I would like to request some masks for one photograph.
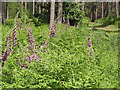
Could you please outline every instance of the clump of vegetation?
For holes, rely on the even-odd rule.
[[[2,37],[2,43],[0,40],[2,50],[0,58],[2,69],[2,73],[0,73],[2,77],[1,83],[3,88],[63,88],[119,88],[118,75],[118,69],[119,71],[118,62],[118,32],[108,32],[99,30],[93,30],[92,27],[96,26],[96,22],[101,24],[101,25],[106,26],[110,24],[115,24],[116,26],[119,22],[119,16],[115,20],[112,16],[105,17],[105,16],[103,12],[104,8],[103,7],[104,5],[102,1],[102,13],[100,12],[96,12],[101,10],[97,5],[101,5],[100,3],[88,3],[66,2],[67,3],[60,2],[56,4],[53,2],[49,3],[27,2],[18,3],[21,7],[17,9],[17,3],[9,3],[6,2],[2,4],[6,7],[5,12],[10,8],[14,15],[8,14],[4,16],[11,16],[7,18],[4,24],[4,19],[3,20],[2,30],[0,34]],[[104,18],[102,19],[98,19],[98,14]],[[16,8],[10,6],[15,4]],[[16,18],[14,14],[18,11],[20,12],[16,14]],[[95,15],[97,20],[93,23],[95,19]],[[112,4],[108,3],[108,6]],[[61,8],[63,3],[63,9]],[[55,10],[56,7],[59,10]],[[107,27],[108,30],[111,27]],[[58,18],[55,20],[56,16]],[[50,25],[48,24],[50,21]],[[12,18],[15,17],[15,19]]]
[[[105,33],[101,31],[92,31],[88,28],[86,27],[79,29],[80,28],[71,27],[68,29],[66,29],[64,24],[61,26],[64,28],[60,28],[58,24],[56,31],[56,36],[52,38],[51,39],[49,35],[50,35],[49,31],[48,26],[44,25],[39,27],[35,27],[34,25],[30,25],[26,24],[27,25],[21,24],[21,28],[19,30],[19,22],[16,21],[16,34],[15,32],[12,37],[12,33],[4,36],[3,37],[3,43],[4,47],[2,51],[3,51],[4,54],[6,49],[6,43],[5,38],[7,35],[7,41],[10,45],[9,47],[11,51],[9,55],[8,55],[6,59],[1,62],[4,63],[2,67],[2,87],[5,88],[28,88],[26,87],[33,88],[99,88],[103,87],[104,88],[113,88],[117,87],[118,83],[117,80],[117,76],[118,69],[117,62],[117,41],[117,37],[111,34]],[[7,33],[9,29],[5,26],[3,26],[3,33]],[[16,40],[17,44],[13,44],[14,40]],[[11,39],[8,38],[10,36]],[[91,52],[91,48],[93,49]]]

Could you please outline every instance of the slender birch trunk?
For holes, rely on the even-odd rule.
[[[25,2],[25,10],[27,10],[27,2]]]
[[[96,20],[98,17],[98,8],[96,6]]]
[[[102,0],[102,19],[104,16],[104,2]]]
[[[51,4],[50,15],[50,29],[53,25],[54,27],[54,23],[55,11],[55,0],[51,0]]]
[[[35,5],[34,0],[33,1],[33,16],[35,13],[34,7]]]
[[[116,14],[118,19],[119,13],[119,8],[118,10],[119,5],[118,7],[119,3],[118,5],[118,0],[116,0]]]
[[[58,23],[61,24],[62,22],[62,4],[61,0],[58,1],[60,1],[58,7],[58,18],[59,16]]]

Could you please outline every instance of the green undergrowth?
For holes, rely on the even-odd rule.
[[[56,29],[56,37],[50,39],[49,34],[50,34],[49,29],[49,25],[44,25],[37,27],[33,26],[35,25],[30,25],[30,26],[33,31],[33,36],[35,39],[36,44],[38,49],[42,49],[42,51],[38,50],[39,55],[41,60],[40,62],[36,61],[32,61],[31,63],[27,63],[27,61],[24,62],[28,64],[28,68],[20,68],[20,67],[17,63],[16,65],[16,60],[18,60],[22,63],[23,60],[25,60],[25,56],[24,52],[27,50],[23,48],[29,46],[29,42],[28,38],[27,33],[24,29],[25,29],[24,25],[22,30],[18,33],[18,37],[19,47],[18,46],[14,48],[14,53],[10,54],[5,62],[1,62],[5,64],[2,67],[2,88],[117,88],[118,86],[118,49],[117,36],[100,31],[93,31],[88,27],[84,27],[80,28],[71,27],[68,29],[66,29],[66,25],[62,24],[63,25],[57,25]],[[8,26],[4,25],[2,28],[3,38],[2,36],[3,44],[3,53],[4,53],[6,49],[5,44],[5,40],[9,32],[12,28]],[[90,49],[88,46],[88,35],[89,31],[91,34],[92,46],[93,50],[93,54],[94,55],[90,56]],[[47,47],[43,49],[43,45],[46,40],[47,40]],[[26,26],[26,30],[27,30],[27,24]]]

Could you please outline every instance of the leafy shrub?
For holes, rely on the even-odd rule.
[[[66,29],[64,24],[60,26],[57,26],[55,30],[56,32],[56,37],[50,39],[49,25],[44,25],[37,27],[34,26],[34,24],[31,24],[30,27],[32,31],[32,36],[33,36],[36,43],[36,52],[38,56],[39,56],[41,61],[33,60],[29,64],[26,58],[28,55],[32,55],[33,52],[29,51],[31,50],[30,45],[30,39],[28,36],[28,26],[30,25],[22,23],[21,30],[17,30],[17,41],[18,45],[14,47],[12,44],[13,40],[12,38],[10,42],[12,53],[8,56],[6,61],[2,61],[2,63],[4,63],[2,67],[2,87],[5,88],[59,88],[114,88],[118,87],[118,72],[118,49],[117,44],[118,46],[117,39],[118,37],[113,33],[109,33],[101,31],[93,31],[87,27],[83,27],[79,28],[71,27],[68,29]],[[6,49],[6,38],[9,31],[13,29],[13,28],[7,26],[3,26],[3,39],[3,51],[2,49],[3,55]],[[91,34],[92,45],[93,50],[93,54],[94,55],[90,56],[90,49],[88,46],[88,37],[89,31]],[[47,45],[45,48],[43,47],[44,43],[47,39]],[[27,65],[27,67],[20,67],[21,64],[25,66]],[[11,37],[13,36],[10,33]],[[28,51],[27,55],[25,52],[27,52]],[[28,49],[25,48],[27,47]]]
[[[35,17],[33,17],[32,21],[34,22],[35,26],[40,26],[41,24],[41,20]]]
[[[13,26],[15,22],[14,19],[6,19],[5,24],[5,25],[12,26]]]

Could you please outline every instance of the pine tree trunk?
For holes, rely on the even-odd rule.
[[[45,5],[43,1],[42,3],[42,7],[41,12],[43,15],[44,11],[44,5]]]
[[[104,4],[102,0],[102,19],[104,16]]]
[[[118,19],[119,13],[118,4],[118,0],[116,0],[116,13]]]
[[[27,10],[27,2],[25,2],[25,10]]]
[[[33,16],[35,12],[34,9],[35,4],[34,0],[33,1]]]
[[[111,4],[110,6],[111,2],[109,2],[108,5],[108,15],[110,15],[111,11]]]
[[[91,14],[91,20],[92,22],[93,15],[92,11]]]
[[[84,0],[83,1],[83,5],[82,9],[84,10],[85,6],[85,4]]]
[[[5,2],[2,2],[2,24],[4,24],[5,20]]]
[[[62,4],[61,0],[58,1],[60,1],[58,7],[58,18],[59,16],[58,23],[61,24],[62,22]]]
[[[2,2],[0,2],[0,24],[1,26],[2,18]],[[2,41],[2,29],[0,29],[0,35],[1,33],[0,38],[0,42],[3,42]],[[0,48],[0,56],[2,56],[2,48]],[[3,43],[0,43],[1,44]]]
[[[40,1],[39,4],[39,14],[41,14],[41,10]]]
[[[2,21],[2,2],[0,2],[0,24]]]
[[[98,8],[96,6],[96,20],[98,17]]]
[[[55,11],[55,0],[51,0],[51,4],[50,15],[50,29],[53,25],[54,27],[54,23]]]
[[[23,15],[23,0],[22,0],[21,4],[22,6],[22,11],[21,9]]]

